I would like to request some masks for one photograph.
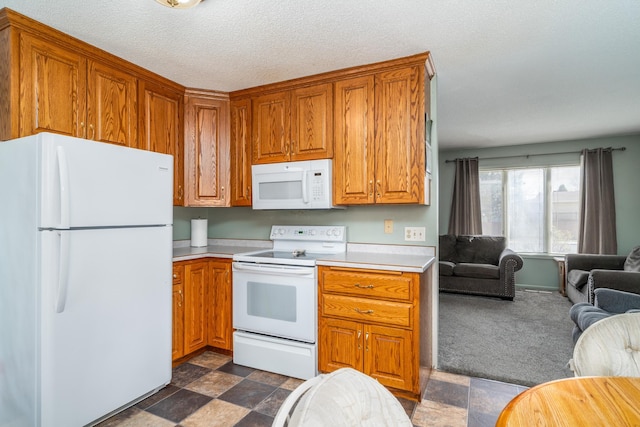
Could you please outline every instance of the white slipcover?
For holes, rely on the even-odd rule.
[[[404,409],[397,399],[383,386],[372,378],[360,372],[350,368],[343,368],[328,374],[309,380],[311,387],[298,402],[290,418],[288,426],[323,427],[329,426],[336,427],[369,426],[412,427],[412,424]],[[275,419],[273,426],[285,425],[281,411],[287,411],[295,403],[287,399]],[[290,395],[290,399],[296,399],[298,393],[294,392]],[[306,388],[304,383],[299,388]]]
[[[572,364],[576,376],[625,376],[640,377],[640,313],[627,313],[616,315],[600,320],[585,330],[576,343],[574,350]]]

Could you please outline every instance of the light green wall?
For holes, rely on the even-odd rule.
[[[433,157],[431,206],[399,205],[392,206],[378,205],[349,207],[343,210],[301,211],[255,211],[250,208],[174,208],[174,240],[190,239],[190,218],[208,217],[208,238],[269,239],[271,225],[278,224],[309,225],[347,225],[347,241],[362,243],[405,244],[432,246],[437,245],[438,227],[437,191],[438,187],[437,169],[438,157],[436,91],[436,77],[431,82],[431,114],[433,122],[431,142]],[[426,242],[404,242],[404,226],[426,226]],[[384,234],[384,219],[394,220],[393,234]]]
[[[542,154],[572,152],[578,152],[584,148],[611,147],[626,147],[626,151],[616,151],[613,156],[618,248],[618,254],[628,254],[633,246],[640,245],[640,193],[637,188],[640,181],[640,135],[601,138],[499,147],[479,149],[441,151],[439,165],[440,189],[439,213],[441,220],[439,226],[439,234],[447,233],[454,179],[454,164],[450,163],[446,164],[444,160],[465,157],[480,157],[480,167],[528,167],[544,165],[579,163],[579,154],[559,154],[525,157],[526,154]],[[545,258],[537,257],[526,257],[523,269],[518,272],[516,278],[519,285],[531,288],[547,288],[556,289],[558,285],[558,272],[556,263],[549,257]],[[485,160],[481,158],[503,156],[524,156],[519,158]]]

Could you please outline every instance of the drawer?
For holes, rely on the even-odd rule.
[[[405,327],[412,327],[413,304],[386,301],[329,294],[322,295],[322,315],[327,316],[332,316],[368,322],[373,322],[387,325]]]
[[[401,273],[394,273],[384,274],[326,270],[322,270],[321,277],[323,292],[331,292],[347,294],[357,296],[412,301],[412,277]]]
[[[183,283],[184,273],[184,266],[182,265],[178,265],[177,267],[174,263],[173,270],[173,284],[179,284]]]

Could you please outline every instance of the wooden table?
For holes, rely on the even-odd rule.
[[[640,378],[618,377],[577,377],[548,382],[531,388],[515,397],[502,411],[496,423],[496,427],[511,426],[640,426]]]

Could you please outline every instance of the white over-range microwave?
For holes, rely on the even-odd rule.
[[[253,209],[326,209],[337,208],[333,205],[332,196],[332,164],[331,159],[252,165],[252,201]]]

